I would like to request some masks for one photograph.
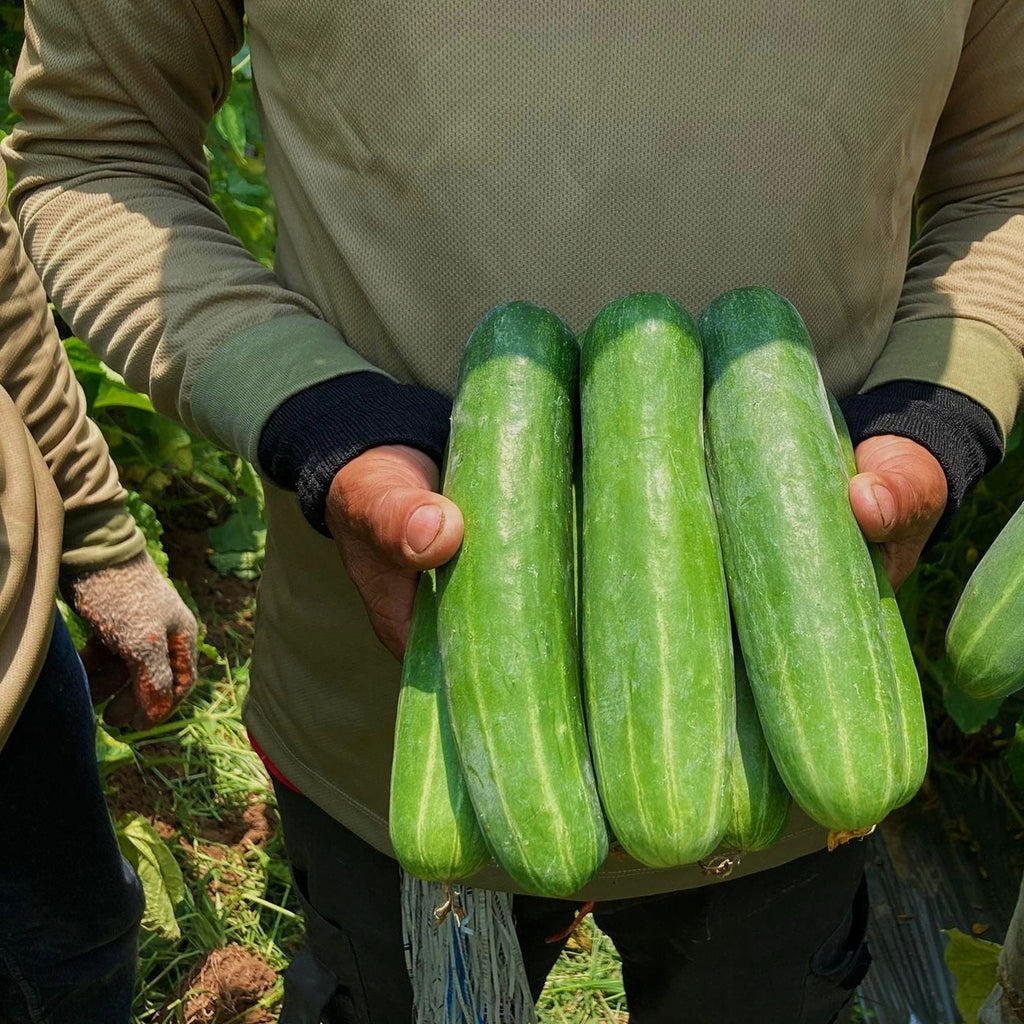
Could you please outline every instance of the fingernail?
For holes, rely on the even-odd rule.
[[[890,491],[886,488],[881,486],[876,485],[871,488],[873,497],[876,503],[882,523],[883,527],[889,527],[895,518],[896,510],[895,501]]]
[[[407,532],[407,539],[409,546],[413,552],[418,554],[423,552],[429,547],[440,531],[444,515],[436,505],[424,505],[415,510],[408,521]]]

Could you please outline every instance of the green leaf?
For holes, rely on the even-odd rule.
[[[218,111],[213,120],[213,126],[232,150],[240,157],[245,157],[246,138],[246,128],[245,113],[239,98],[237,91],[233,90],[224,106]]]
[[[58,594],[56,598],[57,607],[68,629],[75,647],[79,651],[83,648],[92,635],[92,629]]]
[[[95,738],[95,748],[97,760],[103,769],[110,769],[122,764],[133,762],[134,756],[130,746],[111,735],[101,724],[97,722]]]
[[[97,409],[101,408],[122,407],[141,409],[153,413],[154,409],[148,397],[133,390],[119,379],[115,379],[105,376],[99,383],[92,405]]]
[[[262,483],[253,466],[243,459],[239,459],[235,472],[235,482],[240,494],[251,496],[257,500],[263,517],[264,497]]]
[[[118,842],[122,852],[138,874],[145,894],[146,905],[142,921],[143,928],[171,940],[180,938],[180,930],[173,907],[184,898],[185,887],[181,870],[169,848],[146,819],[140,815],[130,813],[119,819],[116,827]]]
[[[1021,443],[1023,437],[1024,439],[1024,416],[1018,416],[1006,439],[1005,454],[1012,453]]]
[[[127,506],[146,539],[146,550],[164,576],[168,575],[168,557],[162,546],[161,539],[163,532],[163,528],[154,509],[148,504],[135,491],[128,491]]]
[[[221,575],[234,575],[243,579],[254,579],[258,577],[262,568],[265,554],[266,526],[261,500],[249,495],[244,495],[239,500],[234,510],[224,523],[207,531],[208,540],[212,551],[208,558]]]
[[[965,1022],[977,1022],[979,1010],[986,1000],[997,981],[998,958],[1001,947],[996,943],[970,936],[956,929],[942,930],[949,940],[944,953],[945,962],[956,981],[955,1000],[958,1009]]]
[[[984,724],[991,720],[998,712],[1003,702],[1001,698],[992,700],[977,700],[970,697],[954,686],[944,682],[943,691],[943,702],[947,712],[963,733],[970,734],[978,732]]]

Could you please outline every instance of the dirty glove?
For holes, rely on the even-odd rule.
[[[193,686],[196,675],[195,660],[196,620],[172,586],[161,574],[148,554],[142,552],[125,562],[76,576],[67,586],[70,606],[95,630],[96,636],[81,653],[88,673],[94,704],[116,694],[103,715],[108,724],[145,729],[165,719]]]

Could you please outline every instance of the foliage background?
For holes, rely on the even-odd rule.
[[[189,579],[174,580],[202,618],[202,679],[194,697],[171,721],[144,733],[116,735],[99,727],[97,748],[123,848],[145,880],[148,904],[135,1022],[275,1021],[282,985],[272,972],[284,968],[302,935],[266,773],[248,745],[238,710],[247,688],[253,590],[262,562],[265,528],[260,484],[251,467],[163,417],[99,363],[80,340],[68,336],[65,343],[95,420],[101,425],[157,562],[175,577],[174,553],[202,553],[211,581],[201,607],[191,589],[203,576],[192,558]],[[1024,496],[1024,455],[1017,430],[1003,464],[981,483],[952,525],[901,591],[900,600],[927,698],[932,745],[931,772],[956,773],[969,781],[986,773],[996,781],[1021,822],[1020,794],[1024,792],[1024,725],[1016,698],[1001,706],[969,702],[952,692],[942,643],[946,624],[968,574]],[[265,176],[248,53],[244,50],[235,58],[233,91],[211,125],[207,141],[212,195],[228,225],[259,261],[271,267],[276,239],[274,203]],[[577,934],[551,979],[540,1004],[543,1021],[625,1021],[618,962],[608,941],[590,925]],[[273,970],[255,988],[197,1003],[200,994],[217,987],[204,970],[219,951],[236,948]],[[6,100],[22,36],[22,4],[0,4],[0,132],[15,122]],[[950,944],[952,970],[969,972],[975,997],[994,977],[993,944],[958,934]]]

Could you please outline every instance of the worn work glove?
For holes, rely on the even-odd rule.
[[[197,626],[194,616],[145,551],[120,564],[79,575],[68,584],[69,604],[94,629],[96,636],[82,652],[94,704],[113,696],[103,715],[108,724],[145,729],[165,719],[192,687],[196,678],[195,653]]]

